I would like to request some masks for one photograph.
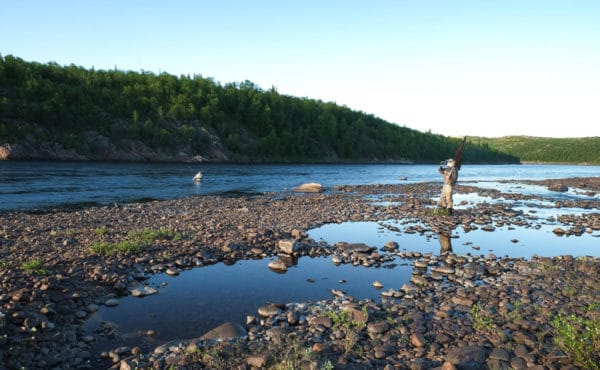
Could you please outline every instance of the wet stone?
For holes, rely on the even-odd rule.
[[[281,309],[276,305],[266,305],[268,306],[263,306],[258,309],[258,312],[260,316],[266,317],[270,317],[275,316],[281,313]]]
[[[108,307],[114,307],[119,305],[119,300],[115,298],[111,298],[113,299],[109,299],[104,302],[104,305]]]

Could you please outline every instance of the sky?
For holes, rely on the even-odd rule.
[[[189,1],[117,0],[0,0],[0,54],[17,56],[27,61],[46,62],[100,69],[114,69],[210,77],[222,84],[249,80],[265,90],[274,87],[282,94],[334,102],[416,130],[449,136],[477,136],[496,137],[514,135],[553,137],[575,137],[600,136],[600,0],[584,0],[239,0]]]

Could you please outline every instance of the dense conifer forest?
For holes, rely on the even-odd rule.
[[[496,150],[518,157],[521,162],[559,163],[600,164],[600,137],[561,138],[528,137],[522,136],[511,136],[499,138],[471,138],[471,141],[479,145],[485,145]]]
[[[180,154],[169,158],[196,157],[216,161],[261,162],[435,162],[453,155],[461,139],[426,133],[390,123],[371,115],[329,102],[280,94],[275,88],[265,90],[248,81],[222,84],[198,75],[190,76],[116,70],[89,70],[75,65],[63,66],[53,63],[29,62],[10,55],[0,57],[0,145],[17,144],[58,147],[87,159],[103,160],[104,152],[91,142],[100,138],[122,151],[134,151],[142,146],[148,151]],[[469,140],[464,153],[465,162],[516,163],[523,152],[495,145],[493,140]],[[557,158],[562,152],[553,152],[541,160],[560,162]],[[567,160],[586,161],[577,156],[568,155]],[[597,139],[591,145],[598,150]]]

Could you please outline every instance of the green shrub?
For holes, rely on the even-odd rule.
[[[600,369],[600,317],[588,318],[572,314],[568,315],[560,313],[554,317],[551,323],[555,333],[554,338],[555,343],[574,361],[579,365],[587,369]]]

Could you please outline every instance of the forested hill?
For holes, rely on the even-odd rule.
[[[88,70],[74,65],[66,66],[29,62],[9,55],[0,57],[0,158],[31,159],[190,161],[283,162],[436,162],[453,155],[460,139],[425,133],[392,124],[376,117],[328,102],[279,94],[275,89],[263,90],[249,81],[222,85],[208,78],[113,70]],[[486,144],[471,143],[466,146],[463,158],[467,162],[518,162],[516,157],[493,150]]]
[[[474,142],[517,157],[523,162],[562,163],[593,164],[600,165],[600,137],[564,138],[550,138],[518,136],[509,136],[498,138],[484,138],[474,137],[470,139]]]

